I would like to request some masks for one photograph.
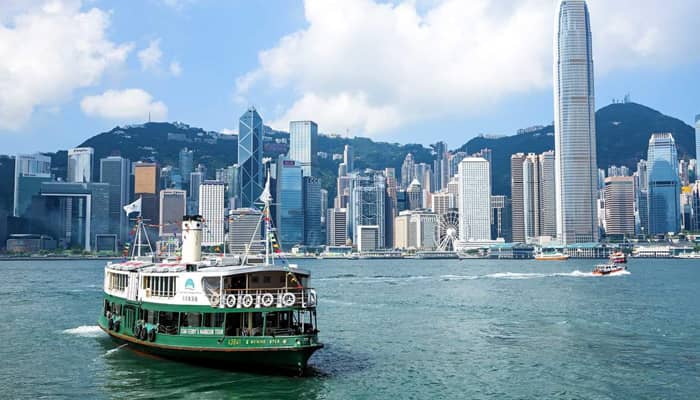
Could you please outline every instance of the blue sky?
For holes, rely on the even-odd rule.
[[[256,105],[266,122],[284,130],[290,119],[314,119],[321,131],[364,136],[390,141],[430,143],[442,138],[455,148],[477,134],[510,134],[519,128],[552,122],[551,65],[552,28],[555,0],[506,0],[375,2],[370,0],[340,1],[277,1],[145,0],[141,2],[57,0],[0,0],[5,4],[0,14],[0,135],[4,144],[1,153],[49,151],[74,147],[90,136],[121,124],[144,122],[150,109],[153,120],[180,121],[210,130],[234,129],[248,104]],[[593,25],[597,102],[599,108],[629,92],[633,100],[689,122],[700,112],[700,55],[693,51],[700,30],[693,20],[694,2],[675,0],[673,10],[660,1],[621,0],[612,4],[599,0],[589,0]]]

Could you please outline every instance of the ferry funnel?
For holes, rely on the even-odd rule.
[[[202,239],[203,217],[200,215],[191,216],[187,215],[183,217],[182,228],[182,263],[196,263],[201,261],[201,245]]]

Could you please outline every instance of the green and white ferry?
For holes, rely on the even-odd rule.
[[[140,256],[141,245],[137,244],[129,261],[106,264],[104,277],[104,301],[98,325],[114,339],[137,351],[168,358],[228,369],[247,370],[284,370],[302,374],[312,354],[324,346],[319,342],[316,315],[317,297],[314,289],[310,287],[310,273],[287,263],[275,264],[274,255],[276,247],[269,220],[269,201],[260,223],[265,226],[265,252],[259,263],[251,262],[246,255],[231,255],[201,256],[201,238],[204,222],[201,216],[187,216],[183,217],[181,256],[159,260],[152,256]],[[137,237],[144,236],[143,222],[139,221]]]

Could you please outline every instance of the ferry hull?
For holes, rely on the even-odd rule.
[[[293,374],[302,375],[307,368],[309,359],[315,351],[323,347],[320,343],[301,347],[257,348],[253,347],[245,348],[209,348],[167,345],[140,340],[126,334],[112,331],[101,325],[99,326],[115,341],[120,344],[127,344],[127,348],[142,353],[173,360],[222,369],[255,372],[283,372]],[[246,337],[255,340],[261,337]],[[235,340],[246,340],[243,338],[235,338]]]

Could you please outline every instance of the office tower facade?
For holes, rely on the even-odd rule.
[[[426,191],[431,192],[433,187],[432,183],[433,177],[432,170],[431,166],[425,163],[414,163],[414,180],[418,180],[420,184],[422,189]]]
[[[85,183],[94,181],[92,178],[94,166],[94,149],[90,147],[85,147],[81,148],[68,149],[67,170],[67,182],[76,182]]]
[[[449,182],[448,152],[446,143],[442,141],[438,141],[432,146],[434,150],[435,154],[434,167],[433,167],[435,179],[434,178],[435,183],[434,188],[435,191],[441,190],[446,187],[448,180]]]
[[[358,225],[356,229],[357,242],[357,251],[361,253],[364,252],[374,251],[384,247],[381,243],[381,228],[377,225]]]
[[[343,160],[343,162],[346,166],[346,171],[349,172],[353,172],[354,170],[354,156],[353,149],[351,145],[346,144],[344,147]]]
[[[681,186],[685,186],[689,185],[690,181],[689,180],[689,165],[687,161],[682,159],[681,159],[678,166],[679,176]]]
[[[526,239],[525,224],[524,184],[523,168],[526,158],[525,153],[516,153],[511,156],[511,172],[512,224],[512,241],[518,243],[525,243]]]
[[[523,165],[522,179],[523,183],[523,208],[525,239],[543,237],[552,237],[556,235],[556,212],[555,189],[555,159],[554,152],[549,151],[538,155],[531,153],[526,156]]]
[[[239,121],[238,152],[238,164],[240,168],[240,183],[241,187],[240,191],[242,207],[253,207],[258,200],[263,188],[264,174],[265,174],[262,161],[263,155],[263,120],[255,109],[251,107],[242,115]]]
[[[509,243],[513,241],[511,223],[512,223],[511,208],[511,199],[503,195],[491,195],[491,240],[496,240],[500,238],[503,238],[505,242]]]
[[[554,54],[554,95],[555,127],[557,236],[563,244],[587,242],[594,242],[598,240],[597,206],[597,176],[595,126],[594,78],[590,18],[586,2],[582,0],[567,0],[559,3],[555,35]]]
[[[678,167],[677,150],[673,136],[669,133],[653,133],[649,141],[647,164],[647,183],[648,187],[647,198],[649,234],[654,235],[680,231],[680,183],[678,173]]]
[[[191,172],[189,180],[189,191],[191,199],[197,202],[199,197],[199,187],[205,179],[203,172]]]
[[[621,166],[613,166],[615,165],[608,167],[607,174],[608,177],[613,176],[630,176],[630,171],[628,167],[623,165]]]
[[[165,189],[160,191],[160,202],[159,207],[160,211],[159,226],[159,237],[167,237],[178,236],[182,233],[180,229],[183,217],[186,213],[186,191],[179,189]],[[221,219],[224,218],[222,214]]]
[[[239,181],[239,176],[240,172],[237,164],[224,168],[216,170],[216,180],[219,181],[224,182],[226,187],[226,204],[229,209],[233,209],[238,208],[240,199],[239,192],[240,188]]]
[[[408,202],[408,209],[412,210],[424,208],[424,203],[423,198],[424,196],[422,187],[420,183],[417,179],[414,179],[409,185],[406,190],[406,194]]]
[[[8,155],[0,155],[0,214],[0,226],[6,223],[5,218],[13,212],[14,187],[15,165],[15,158]],[[0,234],[0,247],[3,246],[3,239],[6,235]]]
[[[700,179],[700,162],[697,162],[697,160],[700,160],[700,114],[698,114],[695,118],[695,130],[696,152],[696,172],[695,170],[696,176],[696,180]]]
[[[87,251],[91,250],[94,246],[96,236],[107,234],[109,230],[109,193],[110,185],[105,183],[45,182],[41,184],[41,198],[44,202],[41,212],[45,214],[40,217],[45,221],[45,225],[49,227],[51,235],[56,238],[63,248],[78,246]],[[33,217],[38,217],[36,212]]]
[[[29,155],[16,155],[15,160],[14,183],[13,216],[17,217],[21,217],[27,210],[32,201],[32,197],[40,193],[42,183],[52,180],[51,169],[51,158],[38,153]]]
[[[131,176],[130,172],[131,168],[129,160],[118,156],[110,156],[100,160],[100,182],[109,184],[109,205],[108,207],[110,232],[116,234],[121,242],[128,240],[129,224],[128,217],[124,212],[122,207],[130,202],[131,196]]]
[[[276,191],[276,199],[277,203],[276,212],[276,226],[278,233],[278,239],[283,250],[289,251],[293,246],[303,244],[304,242],[304,218],[303,175],[301,166],[296,161],[281,157],[277,163],[276,182],[277,186]]]
[[[347,210],[344,208],[332,208],[327,211],[326,223],[327,231],[327,245],[332,246],[346,246],[348,237],[347,232]]]
[[[306,175],[303,179],[303,217],[304,237],[303,244],[314,247],[322,245],[321,212],[322,214],[321,193],[321,184],[318,178]]]
[[[137,162],[133,164],[134,176],[134,199],[142,198],[142,207],[141,214],[144,219],[152,224],[159,220],[159,197],[160,169],[157,163]]]
[[[246,208],[240,208],[229,211],[229,230],[227,238],[227,247],[230,252],[236,254],[260,254],[265,250],[261,240],[262,236],[261,224],[262,212],[256,209]]]
[[[635,233],[634,196],[634,178],[627,176],[612,176],[605,179],[604,199],[605,201],[605,223],[607,235],[614,235],[633,236]]]
[[[460,151],[453,153],[449,156],[449,173],[450,179],[458,174],[458,168],[459,164],[464,158],[469,155],[465,152]]]
[[[491,201],[490,168],[488,161],[484,158],[472,157],[466,157],[459,163],[459,202],[458,207],[460,216],[459,221],[459,237],[461,241],[490,241],[491,232],[490,221]]]
[[[438,234],[439,218],[436,213],[425,210],[407,210],[400,213],[394,220],[394,247],[398,249],[413,249],[421,251],[437,249],[438,243]]]
[[[311,176],[316,174],[312,172],[312,159],[317,150],[317,145],[318,127],[316,123],[312,121],[291,121],[289,126],[290,142],[288,157],[292,160],[296,161],[301,167],[304,176]]]
[[[349,216],[349,231],[352,235],[353,243],[359,246],[359,226],[373,226],[378,228],[378,248],[384,248],[386,243],[385,214],[385,178],[380,174],[375,174],[370,176],[355,176],[352,182]]]
[[[193,151],[185,147],[179,151],[179,159],[178,157],[180,175],[182,176],[185,184],[189,184],[190,175],[193,171],[194,163],[194,156]]]
[[[224,205],[225,191],[225,185],[223,182],[206,180],[199,186],[199,214],[204,218],[204,228],[202,232],[202,245],[207,246],[217,246],[224,243],[225,239],[224,234],[224,229],[225,209]]]
[[[408,187],[415,177],[414,172],[415,174],[415,164],[412,153],[408,153],[405,158],[402,164],[401,171],[401,188],[405,189]]]

